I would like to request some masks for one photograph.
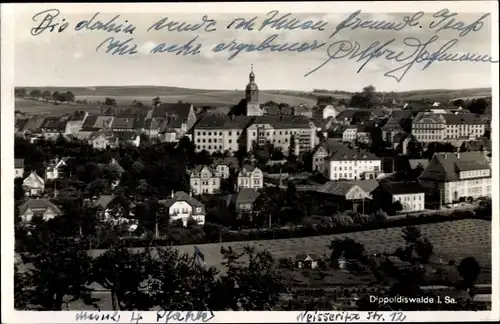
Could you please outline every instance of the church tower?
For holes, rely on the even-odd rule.
[[[249,82],[246,87],[245,94],[246,101],[247,105],[246,114],[248,116],[262,116],[263,112],[260,106],[258,98],[259,92],[257,85],[255,82],[255,75],[253,71],[253,63],[251,69],[249,76]]]

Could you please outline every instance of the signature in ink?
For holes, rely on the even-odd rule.
[[[96,47],[96,53],[104,46],[106,54],[117,55],[121,56],[122,55],[134,55],[138,53],[136,44],[132,43],[133,39],[134,38],[130,38],[124,41],[118,40],[113,37],[109,37]]]
[[[31,18],[35,22],[39,22],[39,24],[31,29],[31,35],[35,36],[39,35],[47,30],[50,32],[54,32],[57,27],[57,32],[62,33],[69,25],[65,18],[59,21],[56,18],[59,16],[60,12],[58,9],[47,9],[36,14]],[[42,16],[43,18],[40,22],[39,20]]]
[[[457,39],[452,39],[435,52],[428,50],[428,46],[436,42],[440,38],[435,35],[428,40],[423,42],[419,39],[414,37],[405,38],[403,42],[405,49],[399,50],[392,48],[396,40],[394,38],[384,43],[376,41],[364,48],[359,43],[345,40],[335,42],[330,45],[327,50],[327,58],[322,64],[305,74],[306,77],[319,70],[328,63],[333,60],[346,59],[362,63],[357,72],[359,74],[369,62],[374,59],[383,59],[390,61],[401,63],[398,67],[385,73],[384,76],[393,78],[399,82],[403,79],[415,63],[425,63],[421,70],[429,68],[435,62],[451,61],[485,63],[498,63],[498,60],[494,60],[490,55],[473,53],[458,53],[448,52],[460,41]]]
[[[173,320],[176,322],[185,322],[183,323],[191,322],[200,321],[204,323],[209,321],[215,317],[212,311],[189,311],[185,312],[175,311],[169,311],[163,310],[157,312],[156,322],[165,321],[167,324],[169,320]]]

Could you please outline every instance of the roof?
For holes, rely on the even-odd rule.
[[[94,126],[97,120],[97,116],[93,115],[92,116],[88,116],[85,120],[82,126],[82,129],[88,129],[96,127]]]
[[[320,187],[317,191],[318,192],[327,194],[332,195],[345,197],[347,199],[354,199],[346,196],[350,193],[352,189],[356,187],[362,191],[361,196],[365,198],[370,198],[370,194],[372,190],[366,190],[360,186],[356,183],[351,181],[329,181]],[[354,198],[357,199],[359,198]]]
[[[28,120],[27,118],[21,119],[17,119],[16,117],[15,125],[15,129],[19,131],[23,131],[28,122]]]
[[[113,138],[116,138],[120,140],[121,141],[131,141],[136,140],[139,135],[135,132],[131,131],[124,131],[120,132],[113,132],[111,133]]]
[[[300,254],[296,255],[296,261],[305,261],[308,257],[313,260],[311,261],[316,261],[320,260],[320,256],[317,254]]]
[[[186,202],[190,205],[194,207],[202,207],[203,209],[204,205],[201,202],[182,191],[177,191],[172,198],[170,198],[163,200],[159,200],[159,202],[167,207],[173,206],[172,205],[176,202],[180,201],[184,201]]]
[[[24,159],[20,158],[16,159],[15,158],[14,164],[16,169],[19,168],[24,168]]]
[[[29,118],[25,125],[23,130],[29,130],[31,131],[38,130],[42,124],[45,120],[45,118],[43,117],[31,117],[33,118]]]
[[[481,119],[479,115],[469,114],[442,114],[442,116],[445,120],[447,124],[452,125],[473,124],[486,124],[486,122],[482,120]]]
[[[359,149],[355,148],[344,147],[334,152],[333,151],[329,158],[329,160],[337,161],[342,160],[380,160],[380,158],[376,156],[372,153],[366,150]]]
[[[46,199],[28,199],[26,202],[19,207],[20,213],[23,214],[29,209],[33,211],[34,212],[45,212],[45,210],[49,209],[49,208],[53,210],[53,212],[57,214],[61,214],[61,210],[54,204],[48,200]]]
[[[308,118],[302,115],[293,116],[287,115],[278,116],[274,115],[265,115],[261,116],[257,116],[252,124],[257,124],[255,125],[264,124],[268,124],[275,128],[280,129],[287,129],[310,128],[310,122]]]
[[[427,159],[409,159],[410,168],[415,169],[420,163],[424,169],[426,168],[429,163],[429,160]]]
[[[459,172],[464,171],[491,169],[489,164],[482,152],[472,151],[474,152],[448,153],[435,153],[428,165],[422,173],[420,179],[435,181],[457,181],[459,178]]]
[[[192,109],[192,104],[186,103],[162,103],[157,106],[153,108],[152,115],[151,113],[152,118],[164,118],[168,116],[176,116],[179,120],[185,121],[188,117],[191,107]]]
[[[197,165],[196,167],[191,170],[191,174],[198,174],[203,170],[205,169],[212,173],[213,176],[215,174],[215,170],[212,167],[204,165]]]
[[[250,204],[254,203],[256,199],[260,196],[259,192],[249,188],[241,188],[238,193],[233,195],[233,201],[237,204],[235,205],[244,204]]]
[[[44,129],[48,131],[62,131],[64,130],[66,126],[66,122],[61,120],[59,117],[50,117],[45,119],[43,123],[41,124],[40,128]]]
[[[247,127],[251,121],[253,117],[247,116],[235,116],[231,117],[212,114],[209,114],[202,117],[196,125],[194,129],[243,129]]]
[[[114,198],[116,198],[116,196],[114,195],[103,195],[99,197],[99,198],[94,204],[94,206],[99,207],[101,207],[105,209]]]
[[[356,119],[360,121],[364,120],[368,120],[372,117],[373,111],[365,109],[349,108],[339,113],[339,115],[335,118],[338,120],[342,120],[347,118],[352,119]]]
[[[219,165],[226,165],[231,168],[237,168],[239,167],[239,163],[237,158],[235,157],[225,157],[223,158],[214,158],[213,161],[213,166],[215,167]]]
[[[35,177],[36,179],[37,180],[43,184],[45,183],[44,179],[38,175],[36,171],[34,171],[30,173],[31,174],[27,176],[24,180],[28,179],[29,178]]]
[[[380,185],[380,189],[384,190],[393,195],[406,194],[423,193],[426,191],[416,182],[408,182],[404,181],[406,182],[391,182],[385,183]]]
[[[76,111],[71,114],[68,120],[71,121],[83,121],[85,119],[86,113],[85,111]]]
[[[112,128],[115,129],[132,129],[134,128],[135,118],[115,118],[113,122],[113,124]]]
[[[161,121],[154,119],[145,119],[144,124],[144,128],[150,130],[160,129]]]

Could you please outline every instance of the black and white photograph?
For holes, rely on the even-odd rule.
[[[302,311],[300,321],[348,321],[317,314],[366,312],[360,320],[407,322],[407,311],[454,311],[459,322],[459,312],[475,311],[476,320],[498,317],[498,245],[498,42],[498,3],[483,1],[398,2],[278,3],[113,3],[97,4],[58,3],[2,4],[2,282],[8,284],[12,311],[7,322],[16,322],[16,312],[30,312],[32,321],[45,311],[77,312],[65,322],[99,319],[100,313],[155,312],[162,321],[185,322],[179,312],[191,312],[192,320],[215,321],[224,312],[251,311]],[[250,322],[250,318],[235,313],[234,322]]]

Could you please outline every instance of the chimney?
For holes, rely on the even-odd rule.
[[[460,158],[460,153],[457,153],[457,160],[461,159]]]
[[[190,190],[189,193],[190,197],[192,197],[192,190]]]
[[[445,161],[447,158],[448,153],[445,153],[444,155]]]
[[[173,200],[174,196],[174,190],[172,190],[171,193],[171,197]]]

